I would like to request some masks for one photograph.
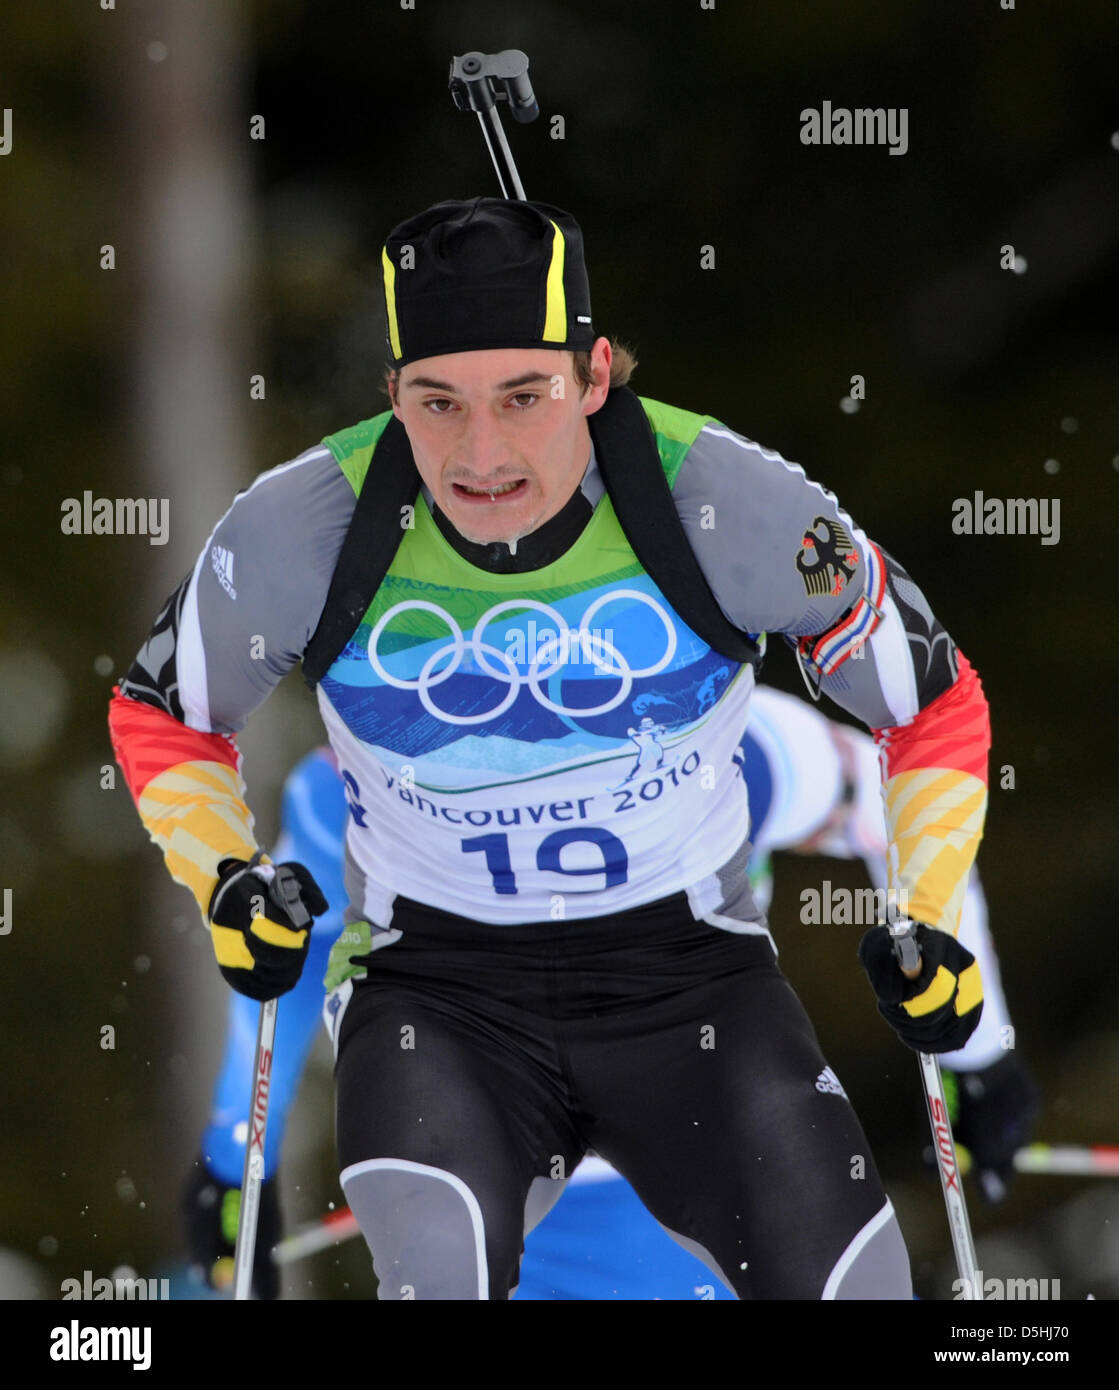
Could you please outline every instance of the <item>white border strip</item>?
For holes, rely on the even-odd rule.
[[[833,1268],[821,1295],[821,1301],[835,1301],[838,1289],[844,1277],[854,1263],[858,1256],[871,1240],[895,1215],[891,1201],[887,1198],[885,1205],[856,1235],[849,1244]]]

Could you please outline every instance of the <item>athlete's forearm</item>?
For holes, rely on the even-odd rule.
[[[990,739],[987,703],[978,678],[965,656],[957,651],[959,674],[953,685],[905,725],[873,730],[882,755],[884,792],[892,884],[906,893],[906,912],[915,919],[956,934],[969,876],[982,835],[987,803],[987,761]]]
[[[191,890],[207,923],[210,900],[218,880],[217,866],[224,858],[250,859],[256,850],[252,815],[245,803],[239,752],[232,736],[191,730],[167,713],[117,691],[110,703],[109,722],[113,748],[146,830],[163,852],[171,876]]]
[[[110,719],[114,748],[147,831],[164,852],[171,876],[191,889],[206,919],[222,858],[249,859],[256,850],[252,815],[245,803],[235,734],[300,658],[322,609],[340,542],[353,507],[353,492],[327,448],[316,448],[257,478],[219,522],[190,573],[168,599],[111,704]]]
[[[903,723],[885,725],[871,729],[879,751],[881,797],[885,813],[885,844],[863,843],[862,854],[876,883],[881,877],[880,847],[884,854],[887,886],[905,894],[898,905],[915,919],[957,934],[968,880],[981,840],[987,805],[987,761],[990,739],[987,704],[979,679],[965,656],[957,650],[958,676],[954,684]],[[827,844],[823,852],[835,852],[835,844]]]
[[[840,735],[851,743],[857,761],[857,784],[850,812],[841,828],[819,842],[817,853],[861,855],[874,886],[885,889],[891,881],[888,860],[891,835],[899,834],[898,859],[912,866],[922,857],[934,859],[939,874],[949,873],[954,885],[951,896],[960,903],[959,940],[977,954],[976,939],[987,937],[985,924],[978,930],[969,919],[968,902],[983,898],[974,874],[970,894],[964,863],[973,858],[981,832],[986,776],[987,717],[983,692],[972,668],[957,651],[961,680],[906,724],[877,730],[878,745],[885,757],[886,788],[883,796],[883,761],[871,739],[845,728]],[[973,835],[960,835],[959,807],[971,808]],[[954,845],[955,856],[936,851],[936,840]],[[888,826],[883,814],[884,804],[895,811]],[[923,919],[911,896],[910,908],[916,918]],[[912,896],[913,882],[902,884]]]
[[[990,742],[988,707],[977,675],[935,616],[919,588],[892,556],[866,545],[875,562],[868,565],[867,602],[877,560],[882,562],[882,579],[873,596],[871,624],[864,637],[833,660],[838,645],[827,632],[798,642],[798,657],[810,681],[870,727],[879,750],[888,841],[887,862],[890,887],[904,893],[903,908],[914,919],[956,934],[968,878],[982,833],[987,801],[987,761]]]

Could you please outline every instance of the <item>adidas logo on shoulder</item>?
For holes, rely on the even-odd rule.
[[[817,1078],[815,1084],[816,1089],[821,1092],[839,1095],[849,1099],[846,1092],[830,1066],[824,1069]]]
[[[237,597],[237,592],[233,585],[233,574],[234,552],[227,548],[215,545],[211,549],[211,559],[212,567],[217,578],[222,587],[234,601]]]

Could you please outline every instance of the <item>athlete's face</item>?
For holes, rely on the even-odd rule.
[[[405,366],[399,374],[393,410],[408,434],[418,471],[442,511],[461,534],[474,543],[513,542],[530,533],[559,512],[577,489],[590,457],[590,437],[586,418],[600,408],[606,398],[611,356],[609,341],[600,337],[592,350],[591,365],[597,384],[582,393],[573,376],[573,353],[547,349],[500,349],[471,351],[423,359]]]

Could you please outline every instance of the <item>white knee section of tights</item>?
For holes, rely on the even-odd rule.
[[[476,1275],[476,1292],[450,1295],[485,1300],[490,1297],[483,1214],[479,1202],[468,1185],[455,1175],[439,1168],[402,1159],[376,1158],[349,1165],[340,1175],[341,1184],[373,1255],[375,1268],[379,1257],[397,1258],[391,1250],[378,1251],[378,1235],[383,1233],[388,1208],[399,1212],[401,1204],[409,1200],[421,1199],[423,1216],[438,1223],[442,1219],[451,1227],[455,1206],[468,1217]],[[430,1232],[433,1257],[438,1249],[440,1232],[436,1229]],[[443,1194],[443,1201],[422,1190],[432,1183],[439,1184],[435,1192]],[[451,1214],[449,1220],[437,1216],[441,1206]],[[448,1205],[445,1198],[452,1194],[459,1200]]]

